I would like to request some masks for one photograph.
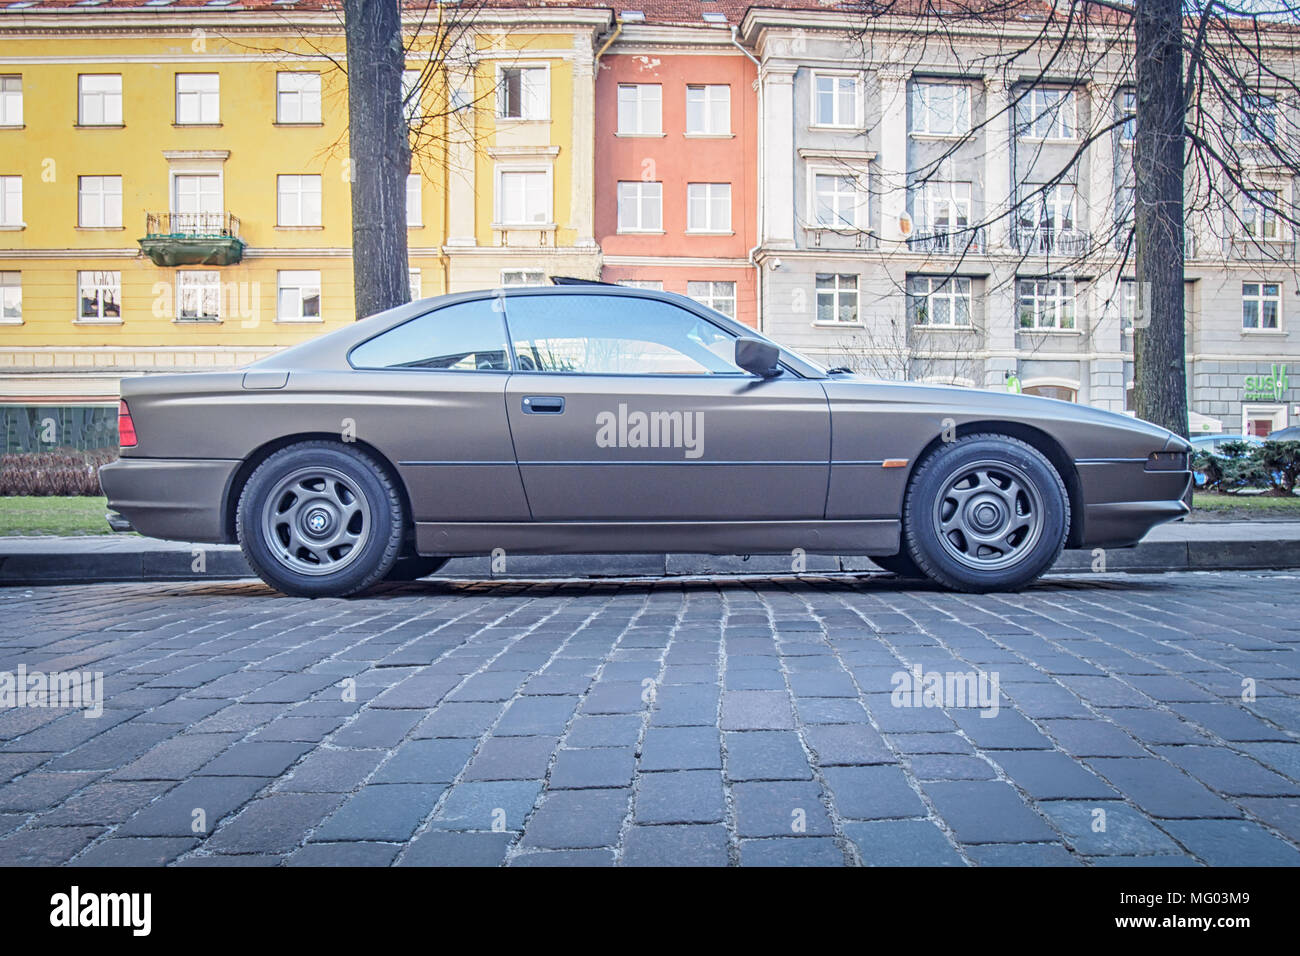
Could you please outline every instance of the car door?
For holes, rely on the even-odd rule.
[[[828,477],[830,434],[828,403],[819,383],[790,373],[765,381],[734,365],[735,335],[698,312],[664,299],[615,292],[542,291],[505,298],[515,369],[506,387],[506,408],[520,471],[534,521],[728,521],[823,518]]]

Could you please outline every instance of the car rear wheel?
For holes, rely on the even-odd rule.
[[[384,470],[371,456],[354,447],[325,441],[312,441],[293,445],[273,453],[255,469],[240,495],[237,516],[238,539],[247,561],[265,582],[288,595],[312,597],[341,597],[357,594],[386,577],[397,561],[405,532],[401,496]]]
[[[994,434],[974,434],[943,445],[921,463],[910,481],[904,505],[903,528],[907,554],[924,574],[943,586],[958,590],[976,592],[1018,589],[1033,581],[1052,566],[1063,549],[1070,522],[1069,499],[1059,473],[1038,450],[1018,439]]]

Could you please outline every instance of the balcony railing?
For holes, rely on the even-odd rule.
[[[198,264],[224,266],[241,261],[244,244],[239,237],[240,219],[229,212],[169,213],[152,212],[146,214],[146,235],[138,241],[141,249],[157,265],[165,267]]]
[[[924,231],[908,238],[907,242],[909,250],[916,252],[951,255],[984,254],[987,250],[985,231],[981,228],[967,228],[960,227],[949,231]]]
[[[1078,256],[1087,254],[1091,247],[1091,236],[1087,233],[1073,229],[1040,228],[1016,231],[1014,241],[1017,251],[1027,255],[1045,255]]]

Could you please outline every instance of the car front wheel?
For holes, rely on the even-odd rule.
[[[343,597],[361,592],[383,579],[396,564],[405,532],[401,497],[383,468],[369,455],[354,447],[326,441],[309,441],[287,447],[270,455],[251,475],[240,497],[237,514],[237,535],[246,560],[266,583],[288,595],[312,597]]]
[[[976,592],[1018,589],[1030,583],[1051,567],[1063,550],[1070,523],[1069,498],[1056,468],[1036,449],[1019,439],[993,434],[973,434],[943,445],[920,464],[908,487],[904,507],[903,528],[907,554],[926,575],[941,585],[958,590]]]

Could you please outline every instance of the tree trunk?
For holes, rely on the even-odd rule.
[[[1188,437],[1188,418],[1185,352],[1184,279],[1184,118],[1181,0],[1136,0],[1136,128],[1134,149],[1136,273],[1140,306],[1134,328],[1135,415]]]
[[[411,160],[409,135],[402,104],[402,77],[405,64],[399,0],[344,0],[347,63],[354,286],[354,300],[357,320],[405,303],[410,299],[406,221],[406,182]]]

